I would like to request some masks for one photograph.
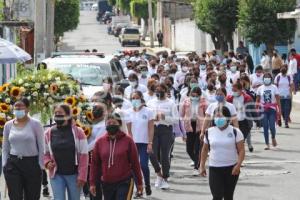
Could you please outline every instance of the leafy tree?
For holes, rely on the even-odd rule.
[[[116,0],[108,0],[109,5],[114,6],[116,5]]]
[[[124,12],[122,13],[129,13],[130,11],[130,0],[116,0],[116,6],[122,11]]]
[[[59,43],[59,38],[64,35],[65,32],[76,29],[79,23],[80,9],[80,4],[79,0],[56,0],[55,5],[55,19],[54,24],[55,44]]]
[[[228,51],[228,43],[230,44],[230,48],[233,49],[233,33],[237,26],[238,4],[238,0],[196,0],[193,2],[194,8],[194,12],[196,22],[198,27],[203,31],[208,33],[211,37],[216,49],[219,49],[223,51]]]
[[[0,21],[4,19],[4,9],[3,11],[4,4],[3,0],[0,0]]]
[[[277,19],[277,13],[289,11],[293,11],[296,6],[296,0],[240,0],[239,11],[239,27],[241,28],[242,32],[246,39],[258,46],[263,43],[265,43],[269,52],[274,49],[274,45],[278,42],[286,42],[294,37],[295,32],[296,28],[296,23],[295,19]]]

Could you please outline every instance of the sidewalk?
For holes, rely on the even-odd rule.
[[[300,92],[297,92],[297,94],[293,96],[293,107],[299,109],[300,109]]]

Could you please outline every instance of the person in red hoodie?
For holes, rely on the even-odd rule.
[[[140,162],[139,162],[137,149],[134,142],[130,136],[120,131],[122,123],[121,117],[116,112],[108,116],[106,120],[106,127],[107,133],[97,140],[93,151],[90,175],[90,191],[94,196],[96,193],[96,180],[101,179],[104,198],[106,200],[127,200],[132,198],[134,184],[133,175],[134,174],[138,184],[138,193],[142,195],[143,191],[143,185]]]

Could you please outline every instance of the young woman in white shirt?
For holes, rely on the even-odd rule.
[[[137,147],[139,158],[144,179],[145,189],[147,195],[151,195],[152,191],[151,190],[150,181],[149,158],[149,153],[152,153],[152,145],[154,130],[154,118],[153,111],[147,107],[145,107],[145,102],[142,94],[140,91],[136,91],[131,94],[131,102],[133,108],[128,112],[129,116],[128,123],[127,122],[128,131],[129,135],[131,135]]]
[[[289,124],[288,126],[289,121],[289,117],[291,112],[292,106],[292,95],[295,90],[294,91],[294,86],[293,79],[292,75],[288,75],[287,72],[287,65],[283,65],[280,70],[281,73],[280,73],[275,77],[274,82],[278,89],[279,90],[282,114],[283,119],[284,119],[286,129],[287,128],[289,128]]]
[[[143,93],[147,91],[147,90],[146,86],[145,86],[141,84],[139,84],[139,79],[137,75],[133,73],[131,74],[130,74],[128,78],[129,82],[130,85],[126,87],[124,93],[126,98],[130,99],[130,96],[132,92],[137,91],[141,91]]]
[[[265,143],[266,145],[265,150],[269,150],[270,149],[269,140],[269,129],[270,129],[272,137],[272,144],[275,148],[277,146],[277,142],[275,138],[276,134],[276,128],[275,128],[277,112],[278,110],[278,115],[281,116],[280,96],[279,93],[278,88],[274,85],[272,83],[272,77],[271,73],[265,73],[263,77],[264,85],[260,86],[257,91],[257,93],[256,106],[257,110],[262,109],[263,115],[263,120],[262,118],[263,124]]]
[[[162,189],[169,189],[168,178],[170,175],[170,156],[172,147],[174,143],[173,124],[178,123],[179,117],[177,106],[171,99],[167,98],[168,87],[162,83],[156,87],[156,93],[157,99],[154,99],[148,102],[147,105],[150,109],[152,109],[155,116],[154,125],[155,123],[154,129],[153,148],[153,152],[150,156],[150,160],[157,174],[157,178],[155,186]]]
[[[203,176],[207,176],[205,164],[208,156],[208,152],[210,151],[209,160],[209,183],[212,195],[214,200],[233,200],[234,192],[239,176],[240,172],[240,168],[245,157],[244,140],[243,135],[240,130],[230,125],[231,117],[230,111],[227,107],[223,106],[224,107],[218,107],[214,112],[214,120],[215,126],[208,129],[205,134],[204,143],[201,154],[200,173]]]
[[[251,75],[250,74],[251,88],[255,93],[257,92],[257,88],[261,86],[262,84],[263,86],[263,67],[260,65],[258,65],[255,69],[255,73]]]

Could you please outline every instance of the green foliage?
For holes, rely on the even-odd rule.
[[[149,19],[148,10],[148,1],[146,0],[132,0],[130,3],[130,11],[131,15],[137,18]],[[156,5],[154,1],[152,1],[152,8],[153,14],[152,12],[153,17],[155,15]]]
[[[127,14],[130,10],[130,0],[116,0],[116,6],[122,10],[123,12],[127,12]]]
[[[4,18],[3,13],[3,3],[4,5],[3,0],[0,0],[0,21],[3,20],[3,16]]]
[[[195,0],[193,4],[194,8],[195,19],[198,26],[201,30],[210,34],[216,46],[222,45],[224,43],[231,42],[233,33],[237,25],[238,5],[238,0]]]
[[[295,10],[296,4],[296,0],[240,0],[239,11],[239,26],[242,30],[242,34],[251,42],[257,45],[264,43],[268,46],[272,46],[277,42],[285,42],[293,38],[295,33],[296,27],[296,23],[295,19],[277,19],[277,13],[291,11]]]
[[[117,0],[108,0],[109,5],[114,6],[115,6],[117,2],[115,1]]]
[[[79,0],[56,0],[55,5],[55,26],[54,30],[55,34],[56,37],[63,36],[64,32],[65,32],[76,29],[79,23],[80,9],[79,4],[80,6],[80,4]]]

